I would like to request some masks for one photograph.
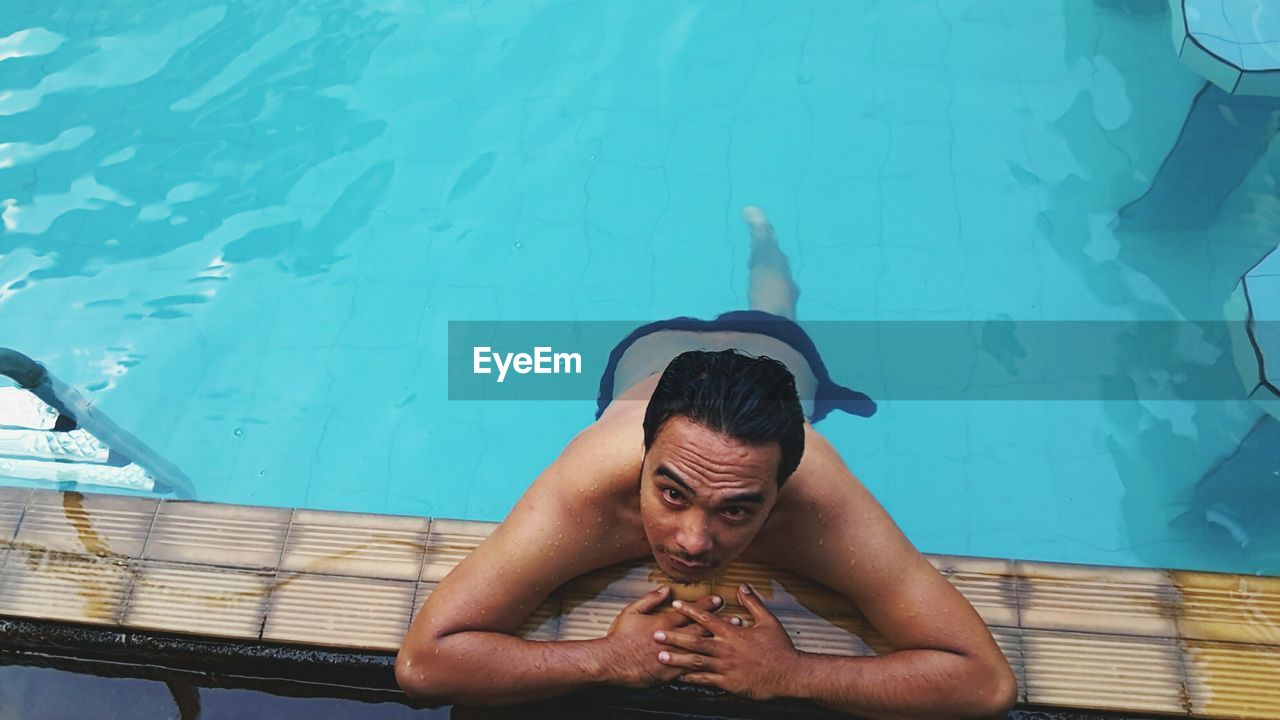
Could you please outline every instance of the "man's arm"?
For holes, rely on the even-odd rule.
[[[804,460],[784,492],[793,494],[790,508],[767,533],[787,542],[767,544],[756,557],[811,578],[848,597],[895,651],[879,657],[851,658],[796,653],[789,687],[781,694],[802,697],[845,712],[873,718],[951,718],[1000,716],[1016,702],[1017,681],[981,617],[961,594],[914,547],[868,490],[855,478],[826,439],[808,427]]]
[[[657,661],[656,631],[680,629],[693,622],[680,613],[663,608],[670,599],[670,588],[660,588],[641,597],[620,611],[604,639],[585,641],[530,642],[513,635],[518,627],[550,592],[570,579],[598,568],[649,554],[648,547],[633,509],[640,469],[641,425],[635,414],[642,406],[611,407],[603,419],[579,434],[529,488],[502,525],[443,580],[416,617],[402,645],[396,668],[397,680],[408,695],[435,704],[503,705],[542,699],[603,683],[645,688],[673,680],[680,672]],[[709,612],[724,606],[710,595],[692,605]]]
[[[569,579],[619,560],[602,554],[600,548],[614,549],[617,541],[603,536],[614,524],[585,521],[609,510],[589,507],[599,499],[587,491],[591,480],[619,465],[617,458],[625,457],[612,430],[594,424],[575,437],[556,460],[538,477],[496,531],[454,568],[433,592],[412,623],[396,662],[397,681],[409,696],[437,704],[510,704],[555,696],[610,680],[609,645],[603,640],[572,642],[530,642],[514,635],[517,628],[552,591]]]

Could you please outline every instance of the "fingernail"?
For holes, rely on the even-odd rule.
[[[723,599],[718,596],[711,596],[712,605],[718,607],[723,603]]]
[[[679,600],[676,600],[672,602],[672,607],[679,609],[683,607],[683,603]]]
[[[670,653],[664,651],[659,653],[658,658],[660,662],[666,663],[670,661]]]
[[[667,591],[667,587],[665,586],[660,586],[655,592],[659,594],[665,594]]]
[[[740,589],[743,593],[747,594],[751,594],[753,590],[749,584],[745,584],[740,585]]]
[[[654,634],[654,639],[658,641],[666,641],[666,633],[662,631],[656,631]]]
[[[741,626],[742,622],[741,618],[735,617],[730,618],[730,623],[736,626]]]

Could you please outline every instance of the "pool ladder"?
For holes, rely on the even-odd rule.
[[[138,439],[122,429],[91,405],[78,391],[53,377],[42,364],[15,350],[0,347],[0,374],[11,379],[17,387],[0,387],[0,476],[47,482],[102,486],[171,495],[192,500],[197,496],[192,482],[177,466],[161,457]]]

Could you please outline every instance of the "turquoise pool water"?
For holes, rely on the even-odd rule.
[[[500,520],[534,476],[591,417],[593,402],[449,402],[445,345],[448,320],[648,320],[681,314],[706,316],[745,306],[747,238],[739,210],[750,203],[768,211],[802,288],[802,320],[1219,320],[1240,275],[1277,243],[1279,158],[1265,104],[1234,104],[1177,61],[1164,0],[789,2],[300,3],[51,5],[20,0],[0,18],[0,343],[35,357],[193,478],[203,500]],[[1244,401],[907,402],[887,399],[874,419],[834,416],[819,427],[924,551],[1280,574],[1275,420]]]

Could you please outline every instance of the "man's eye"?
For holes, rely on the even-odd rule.
[[[667,488],[662,491],[668,501],[677,502],[682,501],[682,495],[676,490],[672,488]]]
[[[722,511],[725,516],[731,519],[737,520],[746,518],[748,515],[747,509],[740,507],[730,507]]]

